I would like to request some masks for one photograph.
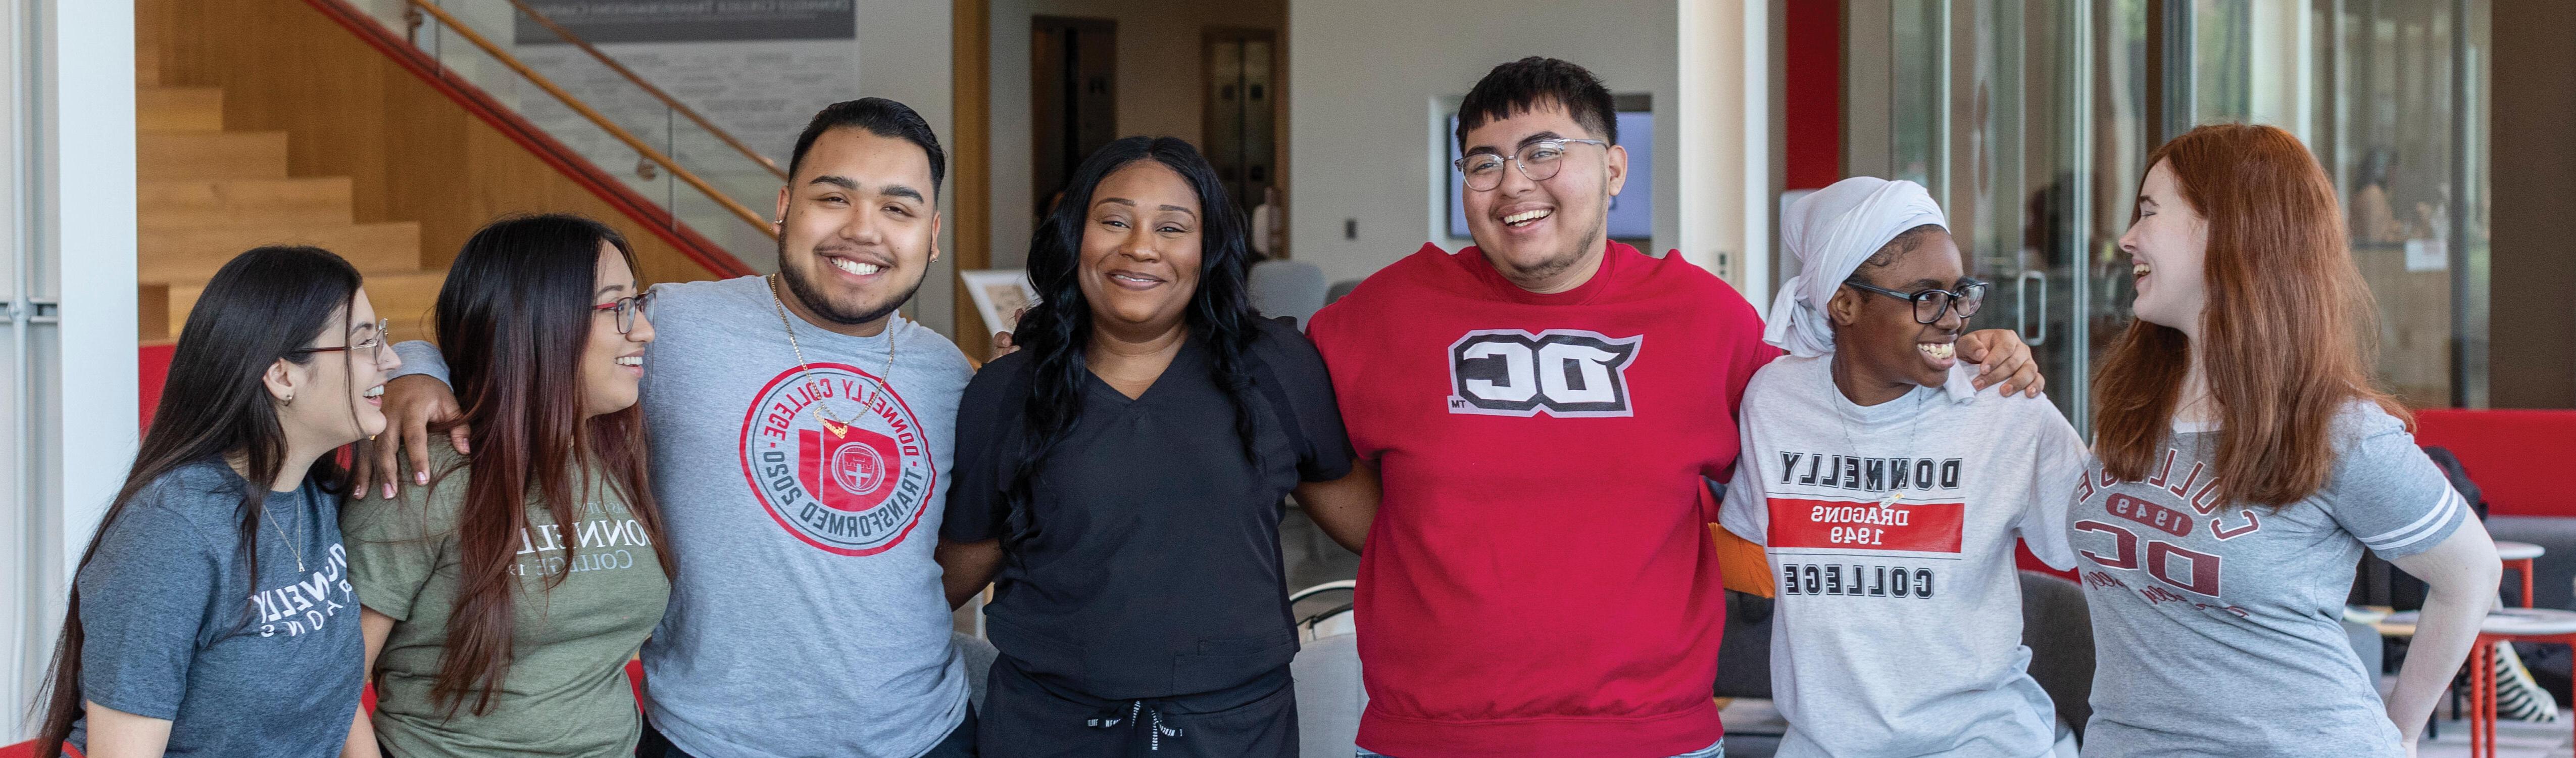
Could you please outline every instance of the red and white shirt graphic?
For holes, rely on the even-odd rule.
[[[1765,548],[1778,587],[1772,659],[1775,702],[1791,723],[1778,755],[1988,755],[2021,758],[2047,753],[2054,739],[2052,703],[2024,671],[2015,547],[2025,540],[2040,559],[2061,568],[2074,562],[2063,535],[2064,492],[2082,473],[2085,449],[2063,417],[2045,400],[1970,392],[1955,372],[1956,390],[1927,387],[1874,407],[1853,405],[1832,383],[1829,358],[1780,358],[1756,374],[1746,392],[1739,431],[1745,448],[1719,514],[1725,528]]]
[[[918,525],[938,484],[937,472],[922,443],[919,424],[902,398],[889,391],[881,378],[844,363],[790,367],[762,388],[742,424],[741,456],[744,474],[763,507],[778,524],[812,546],[843,555],[864,556],[882,552],[904,541]]]

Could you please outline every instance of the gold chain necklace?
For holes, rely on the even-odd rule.
[[[262,520],[266,521],[290,549],[296,561],[299,575],[306,571],[306,565],[300,549],[299,540],[289,537],[273,516],[263,497],[261,505],[261,512]],[[310,494],[306,491],[305,496],[309,506],[310,500]],[[299,535],[302,530],[299,523]]]
[[[802,351],[794,330],[778,293],[779,283],[777,274],[771,274],[767,278],[774,309],[789,340],[800,365],[800,377],[810,377],[812,370]],[[891,392],[891,373],[895,357],[895,328],[904,319],[897,313],[888,315],[890,319],[883,333],[888,344],[885,368],[880,375],[880,383]],[[813,405],[820,419],[835,436],[842,436],[847,428],[855,426],[852,422],[844,421],[830,411],[824,399],[816,396]]]

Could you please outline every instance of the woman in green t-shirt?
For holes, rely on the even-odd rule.
[[[593,757],[632,754],[642,726],[624,666],[660,620],[669,596],[669,557],[659,550],[660,522],[646,483],[643,429],[637,403],[644,351],[654,334],[646,315],[650,295],[636,281],[633,253],[621,235],[597,222],[571,215],[503,218],[477,232],[457,255],[435,306],[437,339],[465,407],[442,428],[470,428],[462,444],[437,446],[430,466],[397,499],[389,482],[374,500],[351,502],[343,516],[365,631],[368,665],[380,702],[370,727],[352,733],[350,755],[465,756],[508,754]]]

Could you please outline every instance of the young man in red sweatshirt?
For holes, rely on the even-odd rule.
[[[1657,259],[1606,238],[1607,208],[1626,180],[1627,152],[1618,146],[1611,95],[1590,72],[1565,61],[1533,57],[1496,67],[1468,94],[1459,113],[1465,212],[1477,246],[1452,255],[1432,244],[1377,273],[1312,319],[1309,333],[1326,359],[1355,452],[1383,477],[1384,496],[1364,543],[1356,603],[1368,704],[1357,740],[1362,758],[1722,756],[1722,727],[1712,697],[1724,604],[1709,525],[1718,515],[1704,479],[1728,480],[1737,452],[1735,405],[1753,372],[1775,356],[1755,311],[1732,287],[1674,254]],[[1987,365],[1981,385],[2010,376],[2007,390],[2037,389],[2026,346],[2008,331],[1962,337],[1959,355]]]

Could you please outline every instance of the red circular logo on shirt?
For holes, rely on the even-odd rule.
[[[836,483],[845,493],[855,496],[865,496],[873,493],[884,484],[884,457],[871,446],[862,444],[847,444],[836,447],[833,452],[830,470]]]
[[[897,547],[917,526],[936,487],[936,473],[912,410],[881,378],[844,363],[788,368],[765,385],[749,408],[741,429],[740,452],[746,480],[772,519],[802,541],[829,552],[855,556],[873,555]]]

